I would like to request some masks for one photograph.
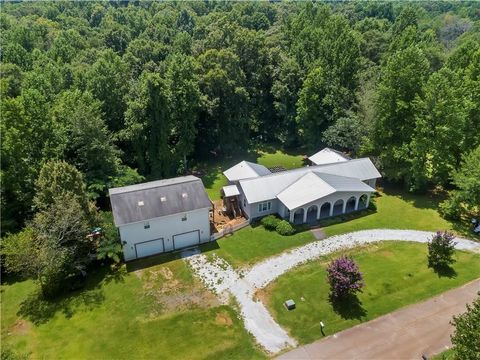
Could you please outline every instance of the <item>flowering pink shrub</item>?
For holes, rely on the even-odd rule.
[[[363,278],[358,266],[352,258],[345,256],[339,258],[332,261],[327,268],[327,276],[331,290],[331,295],[335,298],[341,298],[355,293],[361,290],[364,286]]]

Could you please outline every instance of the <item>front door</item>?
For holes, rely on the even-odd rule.
[[[171,251],[174,249],[173,246],[173,242],[171,238],[166,238],[164,241],[165,250],[166,252]]]

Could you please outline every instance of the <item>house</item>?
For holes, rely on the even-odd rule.
[[[336,150],[326,147],[308,158],[311,164],[312,165],[316,165],[329,164],[337,162],[344,162],[352,159],[345,154]]]
[[[187,247],[210,241],[210,223],[209,214],[212,204],[207,195],[201,180],[193,175],[150,182],[129,186],[109,189],[110,198],[114,221],[122,241],[125,260],[131,260]]]
[[[241,162],[232,167],[228,169],[223,173],[229,182],[230,183],[238,183],[238,181],[251,178],[255,178],[267,175],[272,173],[265,166],[246,161],[241,161]]]
[[[242,174],[237,164],[231,169],[236,168],[235,181],[230,181],[228,192],[237,193],[237,200],[246,217],[251,220],[271,214],[275,214],[294,223],[300,223],[313,222],[319,219],[363,209],[368,207],[371,195],[375,190],[376,180],[382,176],[368,157],[358,159],[347,159],[326,164],[305,167],[291,170],[252,177],[249,173]],[[234,192],[232,188],[234,185],[238,189]],[[230,173],[231,168],[225,171]]]

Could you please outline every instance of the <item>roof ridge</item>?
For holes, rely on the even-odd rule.
[[[121,187],[117,187],[108,189],[109,195],[113,195],[122,194],[151,189],[168,186],[171,186],[190,182],[201,181],[201,179],[193,175],[188,175],[184,176],[150,181],[137,184],[134,184]],[[160,183],[154,186],[148,187],[144,185],[152,183]],[[168,183],[167,182],[169,180],[173,180],[176,179],[182,179],[184,180]],[[166,183],[161,183],[159,182],[164,182]],[[142,187],[143,184],[145,187]]]

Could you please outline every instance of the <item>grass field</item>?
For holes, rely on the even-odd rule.
[[[393,190],[385,189],[375,200],[377,211],[362,217],[353,220],[332,225],[325,227],[325,231],[327,235],[335,235],[358,230],[378,228],[405,229],[423,230],[427,231],[446,230],[454,230],[455,224],[441,217],[437,210],[438,202],[435,198],[424,195],[415,195]]]
[[[249,161],[263,165],[267,167],[282,166],[288,169],[297,168],[302,166],[302,155],[292,155],[278,150],[269,152],[263,151],[259,151],[254,153],[250,153],[240,156],[220,161],[202,164],[198,167],[206,174],[202,176],[202,180],[205,186],[207,193],[212,201],[220,198],[220,189],[228,183],[222,172],[243,160]]]
[[[220,305],[214,296],[200,285],[182,260],[175,260],[134,272],[127,272],[124,267],[112,273],[97,273],[90,276],[87,288],[51,303],[41,302],[37,300],[27,301],[28,305],[22,305],[35,290],[33,281],[22,281],[2,285],[2,307],[1,311],[2,345],[18,354],[29,354],[32,358],[55,359],[150,359],[154,358],[171,359],[194,359],[217,358],[228,359],[265,358],[264,353],[257,348],[252,338],[244,329],[241,321],[232,307]]]
[[[427,267],[426,254],[426,245],[414,243],[385,242],[347,251],[357,262],[364,275],[365,289],[358,296],[358,301],[352,300],[347,303],[334,306],[329,302],[329,288],[326,278],[326,266],[332,257],[325,258],[305,264],[283,275],[265,289],[262,296],[275,319],[302,344],[309,343],[322,337],[319,325],[320,320],[325,323],[325,335],[329,335],[393,311],[399,308],[428,298],[477,278],[480,276],[480,254],[456,251],[457,262],[452,266],[456,273],[449,276],[440,276]],[[283,304],[285,300],[292,298],[298,306],[294,311],[287,312]]]

